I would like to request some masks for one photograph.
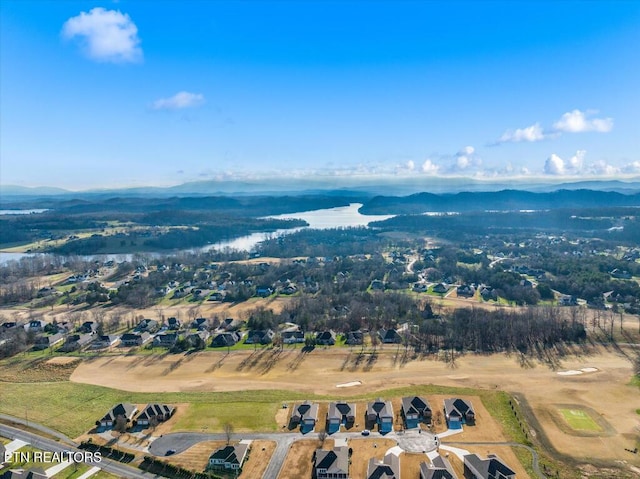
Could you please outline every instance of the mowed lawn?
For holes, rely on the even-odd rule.
[[[559,409],[559,412],[573,430],[586,431],[602,431],[602,429],[586,411],[575,409]]]
[[[72,438],[77,437],[93,428],[95,424],[110,408],[121,402],[140,404],[156,402],[171,404],[189,403],[186,413],[178,418],[173,430],[200,430],[205,426],[209,432],[222,432],[225,424],[230,422],[236,431],[248,430],[271,431],[276,429],[275,413],[282,403],[294,400],[303,400],[311,396],[287,391],[196,392],[152,393],[135,393],[102,387],[68,382],[41,383],[33,384],[2,382],[0,386],[0,412],[46,425]]]
[[[292,391],[274,390],[257,390],[226,392],[193,392],[137,393],[97,386],[70,382],[30,383],[0,382],[0,412],[48,426],[72,438],[77,437],[93,428],[96,422],[113,406],[122,402],[144,405],[148,403],[189,404],[183,414],[178,414],[172,426],[172,431],[193,431],[222,432],[226,423],[230,423],[236,432],[249,431],[277,431],[276,414],[284,402],[290,404],[307,400],[323,400],[340,399],[339,393],[332,397]],[[523,441],[509,406],[509,396],[503,392],[434,386],[413,386],[383,391],[378,391],[353,397],[354,401],[370,400],[379,397],[389,398],[417,394],[470,394],[479,395],[491,415],[500,422],[511,440]]]

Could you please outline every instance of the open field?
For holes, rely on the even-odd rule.
[[[320,447],[319,441],[315,440],[299,440],[292,444],[288,452],[280,473],[278,479],[295,479],[312,477],[312,469],[313,464],[312,460],[315,450]],[[329,443],[334,441],[326,441],[323,449],[329,449]]]
[[[453,368],[444,362],[428,359],[399,363],[396,357],[396,347],[384,346],[373,365],[355,364],[346,349],[317,350],[305,356],[298,350],[286,349],[274,359],[270,350],[236,351],[227,356],[222,353],[201,353],[191,360],[183,362],[168,374],[163,374],[176,359],[169,356],[153,363],[139,362],[139,358],[122,356],[83,362],[71,376],[71,381],[95,384],[135,391],[225,391],[261,389],[275,389],[304,392],[342,397],[359,396],[388,388],[426,384],[483,389],[499,389],[524,395],[554,447],[571,457],[614,459],[638,461],[638,457],[629,457],[623,448],[632,446],[640,421],[635,411],[640,405],[640,397],[637,388],[628,384],[632,373],[630,361],[615,352],[602,349],[586,354],[576,351],[555,363],[553,367],[571,370],[594,367],[598,371],[576,376],[561,376],[547,365],[530,360],[523,366],[517,357],[502,355],[466,355],[458,358]],[[557,403],[576,403],[593,409],[612,425],[616,434],[608,438],[604,447],[600,438],[576,437],[561,430],[550,413],[549,397]],[[335,385],[356,380],[363,382],[360,386],[337,389]],[[222,364],[211,371],[211,364],[218,364],[222,359]],[[277,413],[273,410],[271,418]]]
[[[560,408],[559,411],[562,416],[573,429],[581,431],[601,431],[602,429],[589,415],[587,412],[579,409],[566,409]]]

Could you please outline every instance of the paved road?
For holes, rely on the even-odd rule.
[[[12,439],[19,439],[29,443],[36,448],[44,451],[61,453],[74,452],[84,452],[74,446],[63,444],[36,434],[2,424],[0,424],[0,435]],[[153,474],[146,473],[131,466],[104,458],[100,462],[90,461],[85,463],[91,466],[101,467],[100,468],[119,477],[130,479],[150,479],[160,477]],[[32,422],[28,425],[32,428]]]
[[[24,425],[31,429],[39,431],[44,433],[52,437],[55,437],[64,442],[70,445],[75,446],[77,445],[73,440],[58,431],[52,429],[37,423],[27,421],[27,420],[4,414],[0,414],[0,419],[14,423]]]
[[[303,435],[298,432],[289,433],[249,433],[235,434],[243,439],[276,441],[277,446],[264,473],[263,478],[270,479],[278,477],[291,444],[297,440],[308,439],[319,439],[318,433],[310,433]],[[156,456],[165,456],[168,450],[174,450],[176,454],[182,452],[196,444],[203,441],[220,440],[227,440],[226,435],[221,433],[170,433],[154,440],[149,447],[149,452]],[[420,452],[425,452],[436,448],[434,436],[428,432],[418,433],[414,431],[403,433],[390,433],[383,436],[379,433],[373,431],[368,438],[377,438],[394,439],[405,450]],[[355,439],[364,438],[359,432],[338,432],[326,437],[334,439]]]
[[[529,451],[532,455],[532,468],[537,475],[542,479],[548,479],[539,468],[539,464],[538,455],[536,451],[532,448],[528,446],[519,443],[511,442],[446,442],[446,445],[468,446],[483,445],[494,445],[503,446],[518,447],[523,448]]]

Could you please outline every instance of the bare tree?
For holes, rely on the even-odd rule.
[[[230,444],[234,429],[232,424],[228,422],[224,424],[223,428],[225,436],[226,436],[227,444],[228,445]]]
[[[323,447],[326,439],[327,437],[327,433],[325,430],[321,430],[323,431],[318,432],[318,438],[320,446],[321,447]]]

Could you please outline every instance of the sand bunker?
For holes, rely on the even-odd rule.
[[[561,371],[556,373],[559,375],[564,376],[568,376],[579,375],[583,374],[583,372],[579,370],[570,370],[566,371]]]
[[[362,384],[362,382],[360,381],[354,381],[345,383],[337,384],[336,387],[338,388],[342,388],[358,386]]]
[[[579,370],[573,370],[561,371],[557,372],[558,375],[565,376],[569,376],[580,375],[586,373],[590,373],[599,371],[599,369],[594,367],[584,367],[586,368],[582,368]]]

